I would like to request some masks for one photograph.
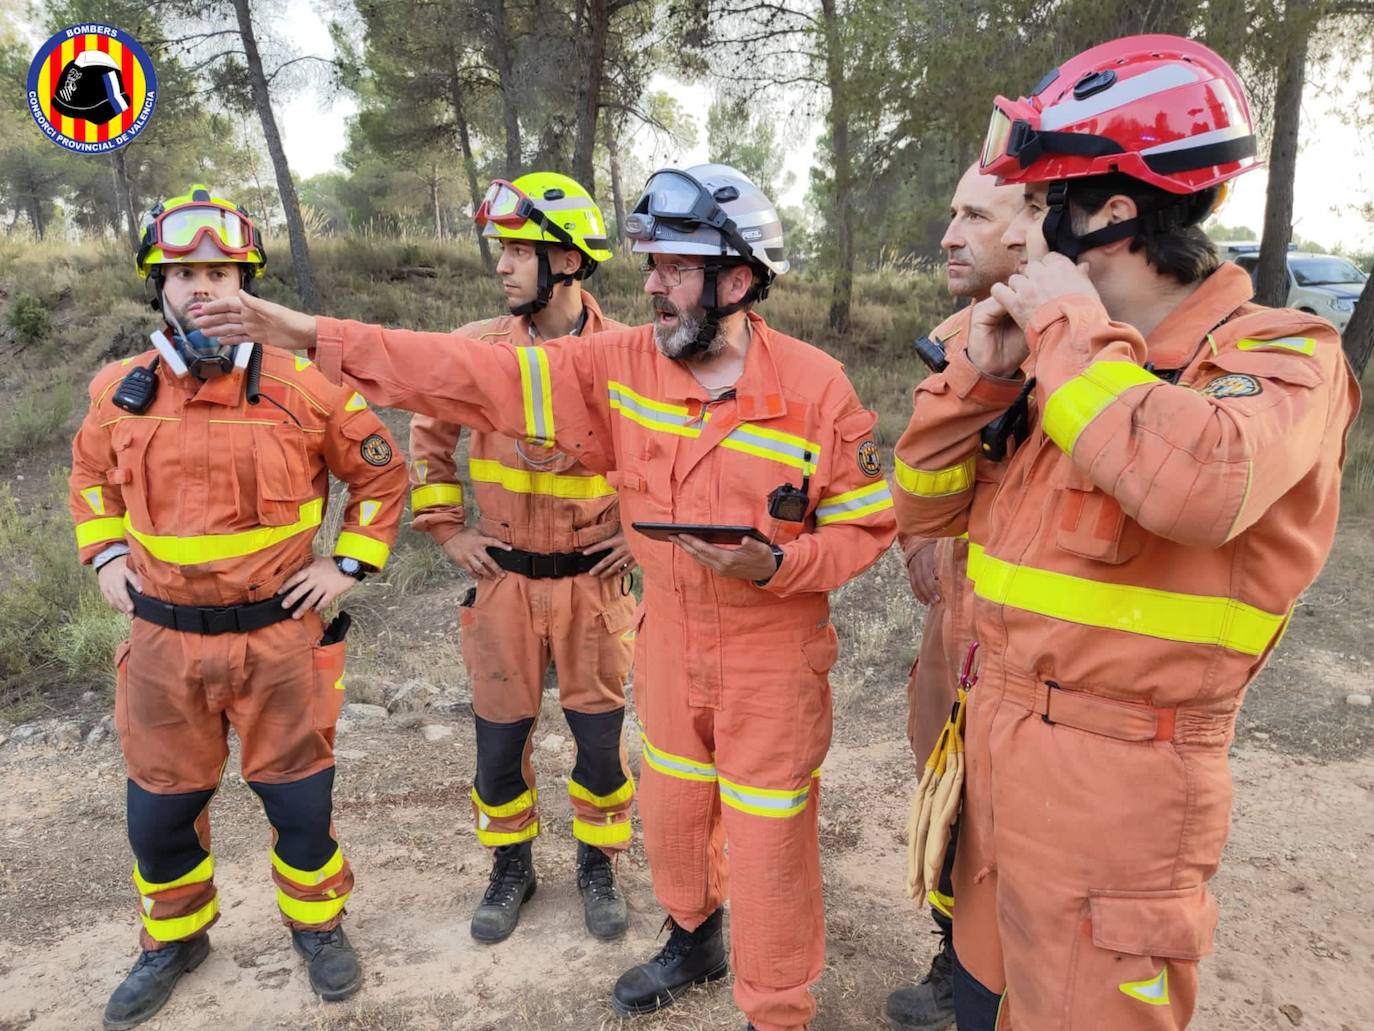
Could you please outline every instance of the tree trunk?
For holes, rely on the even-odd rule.
[[[126,154],[123,147],[113,153],[110,160],[117,210],[119,214],[117,221],[126,220],[131,251],[137,254],[141,241],[140,226],[134,212],[128,183]]]
[[[1366,281],[1343,335],[1343,349],[1358,379],[1362,379],[1374,348],[1374,275],[1371,275]]]
[[[444,240],[444,231],[439,187],[440,179],[437,164],[432,164],[428,184],[430,188],[436,240],[441,244]]]
[[[610,17],[608,0],[587,0],[586,19],[579,37],[585,41],[585,59],[582,63],[581,86],[578,92],[573,162],[573,177],[591,193],[595,194],[594,171],[594,150],[604,71]]]
[[[239,31],[243,44],[253,99],[262,127],[263,135],[273,164],[281,202],[286,219],[294,276],[303,307],[310,312],[318,312],[321,306],[319,293],[312,270],[299,202],[272,108],[270,93],[252,23],[248,0],[233,0]]]
[[[608,156],[612,195],[612,215],[614,228],[613,249],[617,249],[624,245],[623,221],[625,205],[618,151],[618,142],[608,123],[605,133],[605,144]]]
[[[1290,41],[1290,48],[1284,56],[1275,94],[1273,139],[1268,164],[1268,182],[1264,223],[1256,277],[1256,301],[1274,307],[1286,306],[1289,291],[1287,253],[1291,235],[1298,138],[1307,51],[1311,28],[1306,9],[1306,0],[1289,0],[1284,20],[1284,37]]]
[[[492,20],[492,62],[497,72],[505,135],[505,175],[512,180],[520,174],[522,146],[517,93],[513,65],[513,56],[505,0],[491,0],[490,9]]]
[[[827,83],[831,101],[829,115],[834,173],[832,208],[829,230],[834,242],[835,263],[829,326],[837,333],[848,332],[852,297],[855,254],[852,230],[852,160],[842,46],[835,0],[821,0]]]
[[[450,101],[453,108],[456,129],[474,214],[484,194],[479,186],[471,142],[469,125],[466,114],[463,87],[455,57],[451,56],[449,79]],[[492,256],[487,239],[482,234],[482,228],[473,224],[484,269],[489,272],[493,270]]]

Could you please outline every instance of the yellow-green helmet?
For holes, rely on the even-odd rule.
[[[545,242],[565,247],[571,245],[594,263],[610,260],[613,255],[606,233],[606,222],[590,193],[573,178],[554,172],[532,172],[510,182],[498,179],[492,182],[475,216],[484,236]]]
[[[266,257],[260,234],[246,211],[228,199],[213,196],[205,184],[195,184],[184,194],[165,200],[148,211],[143,217],[141,243],[135,260],[140,278],[147,278],[155,266],[170,263],[232,262],[245,265],[245,273],[260,277],[265,269]]]

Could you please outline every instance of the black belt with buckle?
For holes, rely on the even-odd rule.
[[[292,618],[292,610],[283,607],[281,595],[259,602],[228,606],[213,607],[174,604],[143,595],[130,588],[129,593],[137,617],[154,624],[183,632],[207,635],[250,632]]]
[[[603,558],[609,549],[609,544],[604,550],[590,554],[584,554],[576,552],[543,554],[513,548],[509,550],[491,547],[487,549],[488,553],[503,570],[516,573],[531,579],[561,578],[580,575],[589,572]]]

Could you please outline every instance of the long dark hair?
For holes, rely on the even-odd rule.
[[[1132,253],[1144,249],[1147,261],[1160,272],[1172,276],[1185,286],[1203,280],[1219,267],[1220,259],[1215,247],[1198,224],[1210,213],[1215,203],[1219,187],[1210,187],[1198,193],[1185,195],[1173,194],[1124,174],[1112,174],[1069,180],[1068,192],[1073,228],[1076,233],[1084,233],[1087,218],[1101,209],[1112,196],[1129,196],[1137,205],[1139,225],[1130,245]]]

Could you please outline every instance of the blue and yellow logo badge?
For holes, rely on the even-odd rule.
[[[150,58],[138,42],[122,30],[98,23],[72,25],[56,33],[41,47],[31,63],[27,84],[27,98],[32,118],[47,137],[60,146],[77,153],[106,154],[125,146],[146,127],[157,100],[157,81]]]

